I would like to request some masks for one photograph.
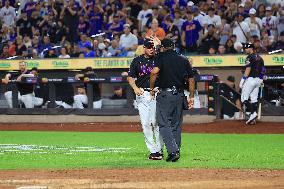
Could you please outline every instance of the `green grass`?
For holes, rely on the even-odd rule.
[[[14,132],[4,131],[0,133],[0,169],[13,169],[66,168],[96,168],[100,167],[109,168],[142,167],[149,167],[153,168],[164,167],[169,167],[226,168],[249,168],[272,169],[284,169],[284,135],[255,134],[251,135],[247,134],[183,134],[182,139],[181,160],[175,163],[168,163],[164,161],[153,161],[147,160],[148,153],[144,141],[142,133],[107,133],[85,132]],[[50,146],[43,149],[12,151],[6,151],[12,148],[3,149],[3,144],[14,144],[29,145]],[[95,152],[73,152],[72,150],[82,146],[95,147],[102,150],[105,148],[129,148],[122,152],[109,151]],[[26,154],[18,153],[20,152],[26,152]]]

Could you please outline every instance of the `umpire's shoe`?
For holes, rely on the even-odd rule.
[[[253,122],[254,122],[257,117],[257,113],[255,112],[251,114],[249,118],[246,122],[247,125],[252,123]]]
[[[168,162],[174,162],[178,161],[179,157],[180,159],[180,155],[179,151],[175,152],[174,152],[170,154],[169,154],[166,160]]]

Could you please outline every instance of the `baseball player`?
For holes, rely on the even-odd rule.
[[[160,160],[164,157],[162,153],[163,143],[161,137],[160,138],[159,128],[156,122],[156,99],[154,96],[152,99],[150,92],[150,75],[151,71],[155,65],[155,54],[154,45],[149,39],[145,39],[144,44],[144,54],[141,55],[133,59],[132,64],[131,62],[130,69],[128,75],[128,81],[130,85],[133,89],[136,96],[136,102],[140,117],[144,135],[147,148],[150,152],[149,159],[152,160]]]
[[[243,45],[243,48],[248,55],[245,62],[246,66],[246,68],[243,76],[240,82],[239,86],[242,90],[241,97],[241,101],[244,105],[246,110],[249,106],[251,109],[251,113],[249,118],[246,122],[246,124],[255,124],[255,119],[256,121],[257,116],[258,98],[259,88],[263,82],[263,77],[265,73],[266,69],[265,68],[263,59],[254,51],[254,47],[252,43],[247,43]],[[249,99],[250,97],[250,101],[249,103]]]
[[[17,82],[18,94],[18,98],[19,102],[24,104],[25,106],[25,108],[34,108],[34,84],[28,83],[23,83],[21,82],[24,77],[33,77],[32,73],[31,75],[26,68],[26,63],[22,61],[20,62],[19,63],[19,72],[15,73],[10,73],[6,74],[5,78],[3,79],[2,80],[3,83],[7,84],[12,80],[16,80]],[[8,91],[4,93],[4,95],[7,101],[10,108],[13,108],[12,101],[12,91],[8,86]]]
[[[86,91],[87,87],[85,83],[84,87],[85,87],[84,89],[81,87],[78,88],[78,94],[74,96],[74,99],[73,108],[77,108],[82,109],[87,106],[88,102],[88,99],[86,93]],[[94,83],[93,86],[93,107],[94,109],[98,109],[102,108],[102,100],[101,98],[99,85],[98,83]],[[99,77],[97,75],[91,67],[87,67],[84,74],[78,74],[74,77],[78,80],[81,80],[87,78],[95,78]]]

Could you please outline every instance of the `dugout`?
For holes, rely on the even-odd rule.
[[[101,94],[103,98],[108,99],[113,93],[113,86],[118,85],[127,87],[128,85],[125,79],[121,74],[123,72],[127,72],[132,59],[130,58],[100,58],[96,59],[53,59],[31,60],[26,60],[28,69],[35,67],[39,69],[41,77],[52,78],[66,78],[71,77],[78,73],[83,69],[89,66],[93,67],[99,78],[108,78],[110,82],[105,82],[101,84]],[[244,67],[244,55],[236,56],[194,56],[189,58],[193,58],[193,66],[197,68],[202,75],[218,75],[220,81],[224,81],[229,75],[233,75],[236,79],[236,84],[238,84],[242,75],[242,70]],[[96,112],[102,115],[109,115],[124,114],[126,115],[137,114],[137,111],[129,111],[129,108],[133,105],[121,100],[118,104],[105,100],[105,105],[109,105],[109,108],[104,108]],[[279,75],[284,74],[283,64],[284,65],[283,56],[278,54],[279,55],[264,55],[264,59],[267,66],[268,75],[269,74]],[[201,105],[200,109],[188,112],[194,114],[211,114],[208,110],[208,104],[211,104],[208,100],[208,92],[209,82],[201,82],[197,84],[199,92]],[[3,94],[5,90],[5,86],[1,84],[0,87],[0,104],[1,114],[34,114],[34,110],[7,110],[3,104],[5,104]],[[0,60],[0,77],[3,78],[8,71],[14,70],[18,70],[18,62],[21,60]],[[49,114],[57,114],[58,110],[55,111],[51,110],[48,111],[38,110],[35,112],[38,114],[44,113]],[[61,114],[71,114],[75,111],[67,110],[63,110]],[[94,113],[94,111],[87,112],[81,111],[77,111],[76,114]],[[119,112],[112,108],[120,108]],[[59,89],[65,88],[63,84]]]

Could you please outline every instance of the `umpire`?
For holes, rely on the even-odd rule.
[[[175,48],[174,43],[171,39],[166,38],[160,43],[155,37],[156,44],[161,44],[161,52],[157,58],[157,65],[153,69],[151,73],[150,80],[150,89],[154,89],[155,82],[157,77],[159,77],[159,81],[158,84],[159,88],[159,92],[157,96],[157,111],[156,109],[157,121],[160,129],[160,133],[162,136],[166,146],[168,154],[166,161],[171,162],[177,161],[180,157],[181,135],[181,128],[183,117],[184,101],[187,100],[185,104],[188,105],[188,108],[192,108],[194,95],[195,85],[192,68],[187,58],[177,53],[174,49]],[[187,79],[189,83],[189,88],[190,94],[189,99],[185,99],[184,90],[185,80]],[[151,94],[154,95],[154,91],[152,90]]]

